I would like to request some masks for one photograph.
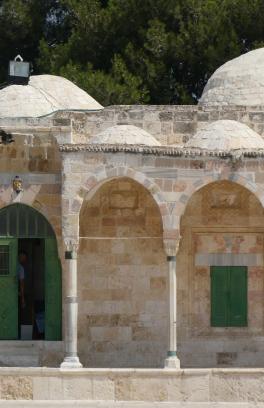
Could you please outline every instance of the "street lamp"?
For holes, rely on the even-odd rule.
[[[23,85],[27,85],[29,81],[30,73],[30,63],[28,62],[24,62],[22,57],[18,54],[13,61],[9,61],[9,70],[8,75],[9,83],[12,84]]]

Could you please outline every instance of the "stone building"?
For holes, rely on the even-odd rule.
[[[211,77],[198,104],[194,106],[110,106],[104,108],[86,93],[64,78],[49,75],[31,76],[28,85],[12,84],[0,90],[0,127],[2,142],[0,149],[0,366],[46,366],[67,369],[82,367],[113,368],[245,367],[264,367],[264,160],[264,48],[243,55],[223,65]],[[20,308],[17,277],[17,257],[21,251],[27,254],[25,269],[25,308]]]

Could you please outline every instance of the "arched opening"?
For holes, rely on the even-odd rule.
[[[264,232],[264,214],[262,206],[256,196],[245,188],[233,182],[227,181],[220,181],[209,184],[193,194],[181,219],[181,231],[182,241],[178,259],[178,282],[179,292],[178,299],[180,356],[182,365],[192,367],[243,366],[264,366],[263,351],[264,327],[264,273],[263,254]]]
[[[0,340],[10,340],[14,339],[29,340],[61,340],[61,268],[58,256],[56,238],[52,228],[44,216],[34,209],[24,204],[13,204],[0,210]]]
[[[101,367],[161,367],[165,358],[167,347],[167,295],[166,291],[167,265],[163,244],[163,236],[162,222],[159,208],[152,196],[142,185],[126,177],[105,182],[95,193],[91,199],[84,201],[80,214],[80,244],[78,260],[79,319],[78,348],[81,360],[86,366]]]

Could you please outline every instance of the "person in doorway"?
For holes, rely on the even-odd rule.
[[[24,292],[25,284],[24,286],[25,278],[25,265],[27,260],[27,256],[25,252],[22,251],[19,253],[18,260],[17,274],[19,285],[19,308],[25,309],[25,296]]]

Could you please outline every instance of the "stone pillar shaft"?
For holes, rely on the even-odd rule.
[[[168,307],[169,323],[168,344],[167,357],[165,361],[165,368],[180,368],[180,361],[177,355],[177,275],[176,270],[177,266],[176,259],[176,254],[178,250],[179,243],[177,243],[177,247],[175,244],[175,255],[167,255],[168,267]]]
[[[176,256],[168,256],[169,274],[168,278],[169,284],[169,337],[168,352],[168,356],[176,356],[177,348],[177,338],[176,334],[177,326],[176,328],[177,312],[177,307],[176,300],[177,302],[176,289]]]
[[[67,271],[67,275],[65,305],[65,315],[66,319],[65,324],[65,337],[64,341],[65,347],[65,355],[63,363],[61,364],[61,368],[79,368],[83,367],[78,358],[77,342],[78,338],[77,334],[78,316],[77,284],[77,252],[72,250],[70,251],[66,251],[65,256],[65,260]]]

